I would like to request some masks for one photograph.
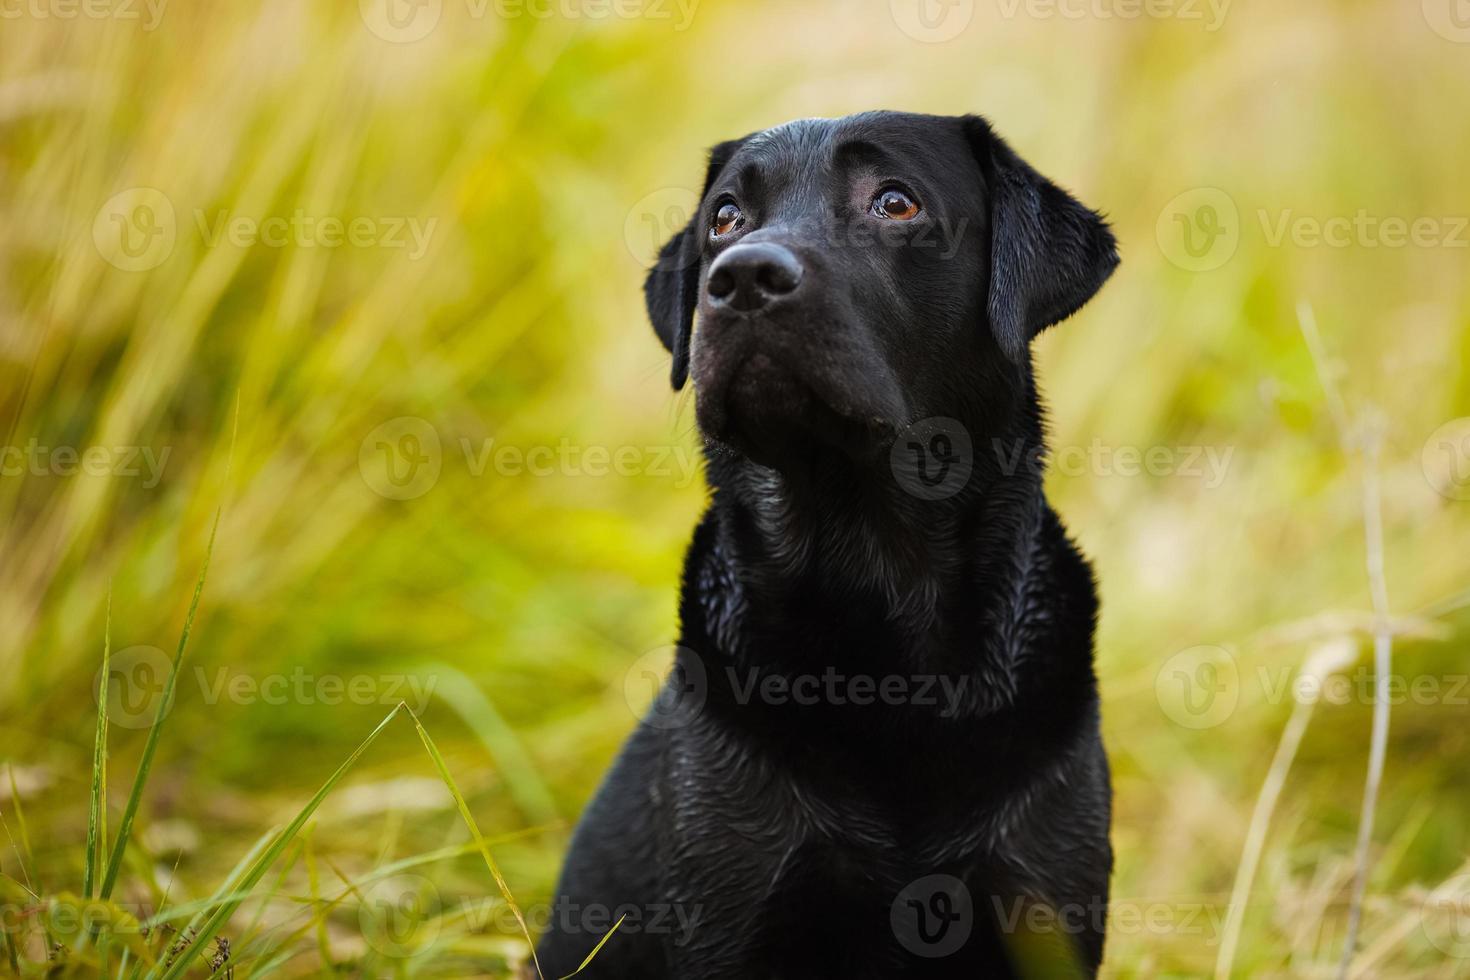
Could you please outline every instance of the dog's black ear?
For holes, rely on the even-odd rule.
[[[671,379],[674,390],[682,389],[688,378],[693,315],[698,302],[702,229],[697,226],[701,220],[698,204],[687,226],[673,235],[660,251],[657,261],[647,274],[644,285],[647,310],[656,334],[673,356]],[[718,144],[711,150],[700,202],[737,148],[744,142],[743,138]]]
[[[1115,239],[1105,220],[1026,164],[979,116],[966,116],[962,122],[986,181],[990,224],[990,270],[987,312],[996,341],[1007,356],[1022,363],[1030,340],[1043,329],[1073,314],[1095,294],[1119,263]]]

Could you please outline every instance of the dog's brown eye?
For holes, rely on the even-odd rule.
[[[919,214],[919,205],[903,192],[896,189],[888,189],[879,193],[872,205],[873,213],[880,217],[896,220],[910,220]]]
[[[725,203],[717,211],[712,224],[711,234],[715,237],[724,236],[739,227],[744,221],[743,215],[739,208],[733,203]]]

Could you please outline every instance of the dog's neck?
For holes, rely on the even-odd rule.
[[[904,489],[885,465],[863,467],[835,456],[812,456],[808,467],[781,472],[717,452],[711,455],[710,475],[715,495],[719,560],[731,566],[730,587],[740,591],[742,620],[757,619],[802,632],[799,612],[838,617],[833,628],[877,622],[920,647],[952,639],[955,619],[1012,598],[995,594],[1006,582],[1012,586],[1029,571],[1028,552],[1036,547],[1045,506],[1040,490],[1041,426],[1022,421],[1001,434],[973,440],[973,466],[963,486],[939,499],[924,499]]]

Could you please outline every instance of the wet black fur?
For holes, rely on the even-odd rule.
[[[1027,345],[1034,334],[1083,306],[1117,265],[1113,238],[1103,221],[1020,160],[980,119],[876,113],[798,122],[714,148],[700,212],[668,245],[646,288],[650,319],[672,355],[675,387],[694,375],[712,497],[685,559],[678,661],[655,713],[636,730],[580,821],[538,956],[546,977],[571,973],[617,915],[633,909],[633,927],[613,936],[584,976],[640,978],[996,977],[1036,971],[1037,956],[1064,957],[1085,975],[1100,964],[1111,863],[1109,771],[1100,736],[1092,644],[1097,607],[1091,572],[1043,495],[1038,467],[1044,429]],[[973,470],[960,492],[940,500],[917,499],[896,484],[887,449],[908,422],[934,415],[958,420],[973,440]],[[754,316],[718,309],[703,291],[711,261],[744,240],[788,246],[806,269],[798,292]],[[961,694],[938,703],[788,703],[746,695],[748,678],[818,676],[831,668],[848,677],[941,679]],[[904,887],[935,873],[960,878],[969,894],[970,938],[940,957],[918,956],[892,926]],[[893,177],[916,196],[932,228],[950,227],[941,248],[927,255],[914,237],[864,245],[872,189]],[[711,214],[727,198],[740,204],[747,222],[731,242],[710,239]],[[609,919],[577,918],[597,906]],[[1026,909],[1058,912],[1028,921]]]

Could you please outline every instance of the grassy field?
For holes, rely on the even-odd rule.
[[[1107,974],[1120,977],[1336,976],[1344,940],[1369,743],[1375,628],[1392,634],[1394,704],[1353,976],[1470,977],[1470,189],[1470,30],[1454,1],[1154,4],[1144,16],[1124,0],[734,2],[462,0],[169,4],[162,0],[27,0],[0,7],[0,902],[0,970],[39,975],[219,975],[508,976],[528,950],[497,873],[535,933],[572,823],[647,697],[632,666],[673,640],[675,575],[703,496],[690,395],[673,396],[638,291],[651,248],[684,220],[708,143],[792,118],[880,107],[986,114],[1031,162],[1112,217],[1125,265],[1091,307],[1037,345],[1055,449],[1047,489],[1101,577],[1099,667],[1115,781],[1117,868]],[[105,822],[88,820],[104,646],[109,660]],[[143,758],[152,760],[107,902],[86,840],[111,853]],[[171,700],[166,686],[218,514],[217,538]],[[1375,615],[1367,564],[1379,514],[1389,617]],[[392,713],[346,774],[333,775]],[[196,948],[170,956],[193,921]]]

